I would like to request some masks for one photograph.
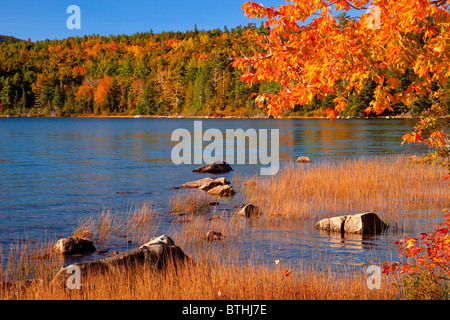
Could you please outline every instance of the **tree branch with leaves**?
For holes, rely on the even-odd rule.
[[[368,80],[375,83],[374,97],[364,111],[368,115],[392,111],[395,104],[410,105],[422,97],[427,97],[432,94],[433,106],[424,112],[421,120],[414,133],[404,136],[404,141],[413,142],[425,141],[432,147],[446,147],[448,152],[448,138],[450,133],[444,124],[450,119],[448,90],[443,89],[449,84],[450,38],[450,16],[447,10],[448,1],[412,0],[389,1],[385,0],[328,0],[292,0],[276,8],[247,1],[242,8],[249,19],[256,18],[263,19],[265,26],[270,29],[269,35],[259,34],[248,29],[247,36],[255,40],[264,53],[238,59],[233,64],[244,72],[241,79],[251,85],[265,81],[277,83],[281,89],[277,94],[259,94],[254,101],[268,109],[269,114],[278,115],[288,109],[308,104],[314,100],[333,96],[334,108],[328,108],[323,112],[331,118],[335,118],[346,109],[349,96],[354,93],[359,94]],[[367,12],[354,19],[348,19],[344,27],[332,13],[332,8],[344,12],[354,9],[376,8],[378,17],[374,17],[371,12]],[[399,79],[411,69],[415,78],[405,87]],[[428,135],[427,140],[419,139],[425,127]],[[373,18],[380,18],[376,25]]]

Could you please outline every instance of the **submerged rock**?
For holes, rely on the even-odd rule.
[[[346,216],[339,216],[337,217],[327,218],[320,221],[316,223],[315,228],[321,230],[331,232],[336,232],[343,233],[344,221],[345,223]]]
[[[258,217],[261,215],[261,211],[260,208],[252,204],[246,204],[237,214],[240,216],[242,216],[246,218]]]
[[[344,233],[368,234],[375,234],[381,232],[387,228],[387,224],[379,218],[376,214],[372,213],[361,213],[363,214],[350,215],[345,219],[344,228]]]
[[[337,232],[343,235],[347,233],[356,234],[376,234],[381,232],[387,228],[387,224],[380,219],[375,213],[360,213],[362,214],[348,215],[329,218],[324,219],[316,223],[315,228],[321,230],[332,232]]]
[[[148,242],[141,246],[140,248],[148,247],[155,244],[165,244],[170,246],[174,246],[175,244],[174,242],[169,236],[165,235],[161,235],[161,236],[153,238]]]
[[[210,241],[218,240],[222,240],[223,238],[223,234],[221,232],[213,230],[209,230],[205,237],[205,240]]]
[[[192,172],[205,173],[225,173],[233,170],[229,164],[225,161],[222,162],[222,163],[214,161],[214,162],[202,166],[193,170]]]

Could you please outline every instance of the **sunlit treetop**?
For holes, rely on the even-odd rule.
[[[304,105],[310,102],[316,97],[320,99],[331,94],[335,96],[335,107],[326,111],[330,117],[336,117],[346,106],[346,99],[351,92],[359,93],[368,79],[376,82],[374,99],[365,111],[367,114],[371,112],[380,113],[387,109],[392,110],[392,104],[401,102],[408,105],[415,99],[431,92],[431,86],[436,83],[443,87],[448,80],[450,73],[448,66],[450,59],[450,38],[448,5],[447,1],[403,0],[394,1],[382,0],[364,1],[324,0],[288,0],[285,5],[274,8],[248,1],[242,6],[247,17],[264,19],[266,27],[270,28],[270,33],[265,35],[249,32],[249,37],[255,37],[260,47],[253,57],[241,57],[234,64],[245,72],[241,78],[250,85],[263,81],[272,81],[280,84],[282,89],[276,94],[261,94],[256,101],[261,105],[267,106],[269,113],[276,115],[296,105]],[[348,11],[352,9],[359,9],[363,12],[358,18],[348,20],[345,26],[340,26],[332,11]],[[401,88],[400,79],[407,69],[413,70],[417,78],[406,88]],[[436,100],[444,99],[442,89],[434,92]]]

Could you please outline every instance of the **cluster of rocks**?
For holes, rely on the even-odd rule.
[[[196,188],[203,191],[207,192],[208,195],[211,195],[223,197],[230,197],[235,195],[236,193],[227,179],[223,177],[214,179],[214,178],[209,177],[185,183],[180,186],[183,188]],[[214,162],[205,165],[193,170],[193,172],[204,173],[225,173],[229,171],[233,170],[229,164],[224,161],[223,163]]]
[[[124,268],[131,268],[146,267],[152,271],[163,270],[165,266],[172,262],[176,266],[180,264],[189,261],[189,257],[178,247],[170,237],[166,235],[162,235],[135,249],[123,252],[110,257],[94,261],[76,263],[72,265],[61,268],[53,280],[53,283],[66,284],[68,277],[72,275],[73,266],[79,267],[81,278],[81,284],[86,280],[88,275],[94,273],[104,273],[118,271]],[[66,250],[65,255],[69,254]]]
[[[183,265],[191,260],[174,242],[168,235],[162,235],[151,240],[138,248],[120,253],[113,256],[98,260],[76,263],[62,267],[56,275],[51,281],[52,285],[62,286],[67,287],[68,283],[74,272],[76,267],[79,271],[80,281],[82,288],[89,285],[90,277],[123,270],[135,270],[138,268],[143,268],[149,272],[156,272],[164,270],[167,265],[172,264],[176,268]],[[88,254],[95,250],[94,244],[91,240],[73,236],[58,240],[57,244],[53,246],[52,251],[65,257],[70,256]],[[6,281],[0,282],[0,288],[6,289],[12,292],[18,293],[31,286],[41,285],[45,282],[41,279],[28,279],[26,280]]]
[[[221,240],[225,237],[224,236],[220,231],[217,231],[212,229],[208,231],[208,232],[204,238],[205,240],[210,241]]]
[[[232,187],[229,181],[223,177],[215,179],[211,178],[212,177],[208,177],[202,179],[185,183],[180,186],[183,188],[196,188],[203,191],[207,192],[208,195],[212,195],[224,197],[230,197],[236,194],[235,190]]]

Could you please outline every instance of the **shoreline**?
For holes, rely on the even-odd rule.
[[[80,260],[58,260],[56,253],[51,253],[54,242],[42,242],[40,247],[25,247],[23,251],[17,246],[12,249],[8,258],[12,268],[1,272],[9,282],[2,282],[0,276],[0,298],[8,300],[19,299],[34,300],[36,296],[60,300],[81,299],[189,299],[239,299],[249,298],[259,300],[281,298],[285,300],[296,299],[384,299],[393,300],[400,294],[386,277],[381,278],[380,290],[374,291],[367,287],[366,272],[356,268],[349,271],[334,269],[327,257],[332,251],[311,251],[320,255],[317,265],[310,265],[306,251],[297,259],[268,254],[263,260],[255,259],[256,250],[243,256],[245,264],[240,263],[240,251],[228,250],[245,243],[240,222],[233,219],[234,212],[226,219],[209,220],[210,216],[198,213],[186,227],[169,229],[167,233],[196,264],[184,269],[172,268],[170,264],[165,271],[168,276],[161,281],[158,273],[142,272],[128,273],[127,269],[111,274],[102,272],[94,273],[83,279],[84,291],[79,290],[71,291],[63,286],[57,290],[51,285],[63,266]],[[402,230],[409,230],[407,217],[401,215],[409,208],[422,207],[416,194],[423,194],[426,187],[423,183],[413,184],[409,201],[403,199],[399,201],[401,192],[414,181],[425,181],[414,173],[405,180],[403,173],[404,161],[399,158],[395,161],[382,162],[376,159],[370,163],[350,161],[338,166],[311,171],[309,175],[300,175],[296,165],[277,180],[266,179],[249,176],[235,185],[251,186],[245,182],[254,181],[253,186],[239,192],[248,192],[246,198],[265,210],[264,214],[258,218],[263,228],[249,226],[248,231],[259,240],[258,229],[263,233],[266,227],[299,233],[308,221],[314,224],[320,217],[316,212],[328,212],[327,216],[337,216],[338,212],[347,211],[345,204],[334,209],[334,204],[352,198],[348,205],[364,207],[366,199],[371,199],[378,194],[388,194],[389,202],[378,201],[379,207],[372,206],[375,212],[385,212],[383,218],[388,224],[397,221],[403,221],[397,226]],[[155,223],[163,211],[148,208],[144,210],[137,208],[130,214],[122,217],[135,222],[129,229],[117,230],[121,234],[128,234],[126,251],[118,251],[108,240],[115,235],[106,233],[104,238],[94,244],[99,248],[107,251],[95,253],[107,255],[86,262],[96,261],[109,257],[108,250],[113,255],[126,253],[129,238],[138,246],[167,231],[156,229]],[[91,235],[92,239],[97,239],[102,230],[99,226],[107,228],[116,220],[114,215],[100,215],[92,219],[93,224],[79,223],[72,235]],[[300,193],[307,200],[317,193],[320,189],[322,196],[330,202],[322,202],[321,208],[315,205],[302,210],[303,216],[298,215],[297,208],[302,208],[303,199],[297,197]],[[218,230],[226,236],[222,239],[215,239],[225,251],[216,250],[204,236],[207,230]],[[380,264],[384,261],[391,261],[375,252],[370,261]],[[385,179],[381,186],[367,171],[376,177],[384,177],[385,172],[391,172],[390,180]],[[424,168],[411,165],[423,177],[432,177]],[[325,284],[333,286],[333,297],[326,291],[320,290]],[[432,203],[440,197],[439,193],[430,193],[428,200]],[[26,267],[34,272],[29,278],[23,276],[22,271]],[[266,237],[264,241],[272,245],[278,242],[277,238]],[[434,218],[431,213],[417,214],[414,219],[423,217]],[[30,286],[21,292],[14,289],[22,284]],[[177,201],[183,205],[189,201],[181,196]],[[329,181],[319,182],[322,176],[329,176]],[[367,193],[354,193],[364,186]],[[351,243],[364,240],[348,237]],[[399,209],[388,213],[387,207]],[[224,257],[232,264],[221,263]],[[389,237],[392,231],[388,230],[383,236]],[[213,269],[209,268],[205,261],[212,263]],[[335,194],[336,186],[340,187],[340,192]],[[287,186],[296,185],[295,191]],[[248,284],[242,289],[243,280]],[[272,199],[268,205],[264,199]],[[165,292],[158,291],[161,287],[165,288]],[[334,237],[328,234],[331,242]],[[176,277],[177,282],[170,281]],[[353,266],[351,259],[348,265]],[[133,233],[138,237],[131,237]]]
[[[144,115],[81,115],[59,116],[32,116],[22,115],[14,116],[4,115],[0,115],[0,118],[115,118],[156,119],[248,119],[271,120],[280,120],[303,119],[318,119],[329,120],[331,119],[326,117],[312,116],[280,116],[276,117],[258,116],[247,117],[235,116],[225,116],[221,117],[207,116],[184,116],[176,115],[172,116]],[[420,119],[420,116],[402,116],[386,116],[364,117],[339,117],[332,120],[350,120],[359,119],[363,120],[378,119]]]

